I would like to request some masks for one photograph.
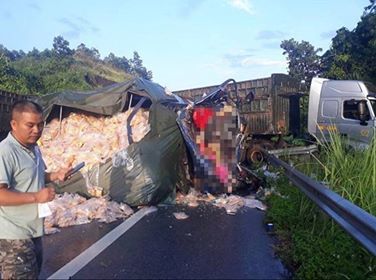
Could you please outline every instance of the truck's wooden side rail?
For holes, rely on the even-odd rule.
[[[299,83],[294,79],[285,74],[272,74],[270,77],[236,82],[238,95],[242,100],[251,90],[254,94],[254,98],[251,103],[241,102],[239,113],[247,118],[250,131],[254,134],[265,135],[286,134],[290,129],[290,104],[288,94],[299,92]],[[200,100],[204,94],[209,94],[218,88],[218,86],[209,86],[176,91],[172,92],[179,96],[196,101]],[[230,93],[234,92],[234,86],[231,82],[227,88]],[[299,108],[295,108],[297,111]]]
[[[270,154],[264,150],[263,152],[267,161],[273,165],[283,168],[287,177],[317,205],[327,214],[333,219],[348,233],[359,242],[374,255],[376,256],[376,217],[367,212],[329,189],[328,187],[312,179],[289,165],[285,162]]]

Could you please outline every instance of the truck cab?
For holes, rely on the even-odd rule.
[[[347,137],[351,146],[355,148],[367,147],[374,136],[374,129],[376,125],[375,113],[376,109],[376,92],[375,88],[372,84],[361,81],[351,80],[332,80],[321,78],[313,78],[311,83],[309,99],[308,118],[308,132],[315,137],[322,140],[329,140],[329,135],[330,131],[337,132],[342,136]]]

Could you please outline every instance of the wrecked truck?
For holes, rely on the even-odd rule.
[[[268,77],[237,82],[228,84],[227,92],[231,96],[238,96],[239,103],[236,105],[239,119],[245,119],[247,138],[242,144],[244,151],[241,161],[250,165],[263,161],[263,156],[261,150],[264,149],[271,150],[285,148],[287,144],[283,141],[283,136],[291,135],[295,136],[299,135],[301,130],[300,123],[300,97],[301,85],[299,81],[286,74],[281,74],[275,73]],[[215,90],[218,86],[210,86],[174,91],[176,95],[198,101],[205,95]],[[273,141],[272,138],[278,138],[278,141]]]
[[[182,163],[185,153],[185,145],[179,129],[176,123],[176,114],[173,108],[177,108],[184,105],[172,95],[167,95],[163,87],[155,83],[139,78],[88,92],[79,92],[67,91],[44,96],[36,100],[44,107],[45,130],[40,140],[41,151],[48,167],[49,162],[45,151],[49,148],[53,154],[60,149],[60,157],[50,159],[51,164],[63,157],[73,166],[82,160],[83,155],[87,161],[96,156],[98,160],[91,165],[87,164],[85,172],[78,172],[69,180],[62,184],[55,183],[55,188],[60,192],[77,193],[86,197],[109,195],[114,201],[123,202],[131,206],[147,205],[173,201],[176,190],[188,191]],[[105,152],[111,148],[110,141],[118,135],[114,129],[106,138],[104,133],[112,128],[115,124],[105,124],[107,119],[127,111],[126,117],[121,124],[121,129],[125,132],[119,141],[126,142],[113,155],[98,156],[96,143],[102,143],[101,149]],[[148,113],[147,119],[147,127],[142,139],[135,139],[132,122],[137,113],[142,110]],[[84,127],[91,127],[97,118],[104,118],[104,122],[85,138]],[[64,132],[78,136],[69,141],[62,139]],[[68,119],[73,116],[78,120],[78,125],[73,124],[69,127]],[[51,142],[52,139],[61,139],[61,141]],[[54,131],[48,132],[54,126]],[[47,133],[51,139],[46,139]],[[84,118],[77,117],[84,114]]]
[[[136,78],[127,82],[116,84],[88,92],[79,92],[67,91],[44,96],[36,100],[44,107],[45,130],[40,140],[41,151],[49,167],[60,161],[73,166],[82,161],[88,162],[84,170],[73,175],[71,179],[63,183],[53,183],[59,192],[76,193],[88,197],[108,195],[113,201],[126,203],[131,206],[150,205],[161,203],[174,203],[176,192],[187,193],[191,187],[203,192],[216,193],[230,193],[237,189],[239,168],[236,149],[239,129],[237,107],[239,103],[237,95],[228,93],[228,85],[236,83],[232,80],[228,80],[202,100],[192,103],[167,92],[160,85],[141,78]],[[95,130],[86,132],[87,127]],[[55,154],[48,160],[48,154]]]

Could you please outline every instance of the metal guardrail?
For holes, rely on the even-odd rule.
[[[318,149],[317,145],[313,144],[312,145],[306,146],[301,146],[288,148],[278,149],[269,150],[268,153],[277,156],[288,156],[297,155],[310,154],[318,151]]]
[[[266,159],[269,162],[273,165],[282,167],[284,169],[286,176],[316,204],[326,213],[332,218],[348,233],[365,247],[371,253],[376,256],[376,217],[357,206],[336,193],[330,190],[327,186],[316,181],[290,166],[290,165],[264,150],[263,152]]]

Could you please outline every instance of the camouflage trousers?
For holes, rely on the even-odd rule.
[[[12,240],[6,239],[0,239],[0,279],[37,279],[39,274],[42,262],[42,241],[40,236],[39,238],[25,239]]]

